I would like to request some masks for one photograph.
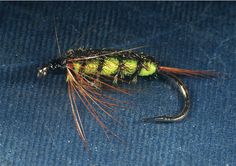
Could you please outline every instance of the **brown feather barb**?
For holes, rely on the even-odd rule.
[[[200,70],[194,70],[184,69],[171,67],[161,66],[159,68],[160,73],[161,72],[165,72],[174,74],[179,75],[189,76],[200,77],[204,77],[208,78],[207,77],[211,78],[212,77],[216,77],[220,75],[220,73],[214,71]]]

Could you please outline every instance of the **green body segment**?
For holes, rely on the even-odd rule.
[[[104,62],[103,61],[101,70],[99,74],[105,76],[113,76],[117,74],[119,72],[120,75],[125,76],[130,76],[134,74],[135,74],[139,67],[139,70],[137,74],[139,76],[150,76],[157,72],[157,68],[158,68],[157,64],[149,59],[144,59],[140,67],[137,59],[123,59],[121,63],[117,57],[105,57]],[[98,59],[90,59],[92,60],[87,60],[83,68],[81,62],[79,62],[73,63],[74,68],[75,72],[77,72],[81,71],[86,74],[93,75],[98,73],[99,63],[100,65],[100,60]]]

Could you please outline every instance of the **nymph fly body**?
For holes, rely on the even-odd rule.
[[[74,119],[78,133],[83,142],[87,142],[79,110],[76,104],[76,98],[79,98],[87,110],[104,130],[107,131],[108,129],[101,119],[101,112],[102,112],[111,117],[109,110],[119,105],[120,101],[102,93],[102,86],[112,90],[126,94],[129,92],[119,86],[120,83],[125,82],[133,83],[137,82],[138,77],[148,77],[157,75],[161,75],[174,81],[178,87],[184,99],[184,105],[181,111],[177,115],[167,116],[157,116],[148,118],[144,118],[144,122],[152,122],[156,123],[161,122],[174,122],[179,121],[185,118],[189,111],[190,103],[190,98],[188,90],[185,84],[176,76],[178,75],[208,77],[213,77],[217,75],[217,73],[211,71],[193,70],[184,69],[162,66],[153,58],[142,53],[136,52],[135,49],[123,50],[99,49],[88,49],[80,48],[67,51],[64,56],[53,60],[47,64],[38,69],[38,77],[46,76],[48,73],[58,71],[60,70],[66,74],[68,87],[68,92]]]

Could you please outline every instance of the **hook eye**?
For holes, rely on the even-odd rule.
[[[175,81],[176,85],[178,86],[179,90],[182,95],[184,99],[184,105],[180,113],[176,115],[169,115],[158,116],[145,118],[144,117],[143,122],[152,123],[166,123],[180,121],[184,119],[187,115],[189,112],[190,105],[190,101],[189,92],[186,86],[181,79],[180,79],[176,76],[170,73],[162,72],[158,74],[160,74],[171,80]]]
[[[39,69],[38,70],[37,77],[42,77],[46,76],[48,71],[48,67],[44,67]]]

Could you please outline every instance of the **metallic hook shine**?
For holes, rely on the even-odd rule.
[[[153,123],[164,123],[180,121],[184,119],[187,115],[189,111],[190,105],[190,99],[188,90],[186,86],[182,81],[181,79],[180,79],[176,76],[170,73],[162,72],[160,74],[170,79],[174,80],[179,89],[180,93],[183,95],[184,99],[184,104],[183,108],[179,114],[170,116],[165,115],[161,116],[157,116],[148,118],[144,118],[143,120],[144,122]]]

